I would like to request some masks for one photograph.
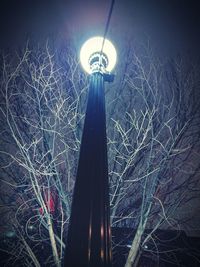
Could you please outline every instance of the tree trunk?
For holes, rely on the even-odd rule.
[[[60,260],[59,258],[56,244],[55,237],[53,229],[52,222],[50,216],[48,216],[48,227],[49,233],[51,244],[53,255],[54,260],[56,267],[60,267],[61,265]]]
[[[137,255],[139,251],[140,243],[141,245],[141,240],[145,227],[144,222],[142,225],[141,221],[138,227],[137,231],[133,240],[130,251],[129,250],[129,254],[126,262],[125,267],[132,267],[136,258]]]
[[[38,260],[37,259],[37,258],[30,247],[26,241],[23,236],[21,236],[22,240],[23,243],[29,255],[33,262],[35,267],[41,267],[41,266]]]

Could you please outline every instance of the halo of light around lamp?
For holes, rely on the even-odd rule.
[[[98,37],[93,37],[87,40],[83,45],[80,52],[80,58],[81,64],[83,68],[87,73],[91,74],[92,72],[91,67],[89,61],[90,57],[95,53],[101,52],[103,41],[103,37],[96,36]],[[107,39],[105,39],[105,40],[102,53],[105,54],[108,60],[108,63],[105,70],[108,72],[111,72],[115,66],[117,58],[117,55],[116,50],[112,43]]]

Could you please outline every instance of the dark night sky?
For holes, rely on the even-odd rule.
[[[36,1],[25,0],[11,1],[1,1],[0,27],[1,41],[1,47],[15,46],[24,43],[27,38],[39,41],[43,40],[48,37],[58,38],[62,39],[73,38],[77,43],[78,48],[80,43],[88,37],[99,34],[103,34],[103,31],[108,11],[110,5],[110,1],[106,0],[99,1],[95,0],[90,0],[82,1],[78,0]],[[110,36],[116,43],[123,39],[127,39],[131,37],[137,38],[138,32],[145,32],[152,38],[158,47],[167,49],[178,50],[185,48],[189,48],[195,50],[199,45],[200,36],[199,24],[200,26],[199,10],[197,1],[174,1],[132,0],[134,1],[126,0],[121,1],[116,0],[110,27]]]

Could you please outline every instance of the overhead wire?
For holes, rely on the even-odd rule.
[[[102,55],[105,42],[105,41],[109,27],[112,14],[114,5],[115,4],[115,0],[112,0],[111,3],[108,15],[106,24],[104,33],[103,38],[103,40],[101,50],[100,55]]]

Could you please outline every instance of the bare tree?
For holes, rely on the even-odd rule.
[[[49,240],[52,251],[53,259],[47,259],[47,263],[54,262],[55,266],[60,266],[63,255],[63,233],[70,216],[70,203],[73,186],[81,134],[83,112],[80,102],[84,103],[84,96],[86,89],[85,75],[80,76],[77,60],[72,51],[65,49],[66,57],[65,63],[59,65],[58,54],[52,54],[47,42],[46,48],[32,50],[27,46],[23,53],[14,58],[14,62],[9,61],[5,56],[2,58],[3,66],[1,84],[2,93],[1,117],[5,124],[1,131],[2,141],[1,153],[3,174],[1,179],[2,189],[5,193],[2,197],[4,208],[8,206],[12,211],[9,221],[13,227],[21,246],[21,251],[19,257],[24,258],[27,254],[35,266],[41,266],[37,258],[41,244]],[[13,205],[10,208],[11,196]],[[32,246],[28,245],[32,241]]]
[[[87,78],[79,68],[79,63],[71,45],[57,51],[47,43],[34,49],[29,45],[15,56],[11,53],[2,56],[1,85],[1,114],[0,118],[2,122],[0,152],[2,172],[1,176],[2,192],[1,196],[2,224],[7,221],[7,228],[12,230],[11,235],[15,235],[12,243],[7,239],[5,251],[10,254],[8,266],[16,265],[19,260],[26,266],[60,266],[63,257],[64,239],[69,219],[72,193],[75,177],[85,109],[88,82]],[[134,228],[136,232],[125,267],[136,266],[140,255],[148,241],[153,238],[153,233],[159,228],[177,229],[189,226],[191,217],[178,218],[176,214],[185,205],[191,205],[199,196],[199,182],[197,178],[200,166],[198,161],[199,151],[199,94],[198,90],[199,82],[198,68],[185,57],[166,60],[158,59],[148,45],[139,47],[138,52],[130,47],[124,69],[120,69],[113,85],[106,89],[108,150],[110,187],[111,220],[112,226]],[[153,229],[147,236],[145,229]]]
[[[140,254],[157,229],[187,229],[191,223],[192,219],[189,214],[184,217],[178,218],[177,214],[180,214],[181,207],[191,207],[199,197],[200,186],[198,177],[200,168],[198,159],[200,146],[199,139],[199,115],[200,115],[198,66],[190,62],[191,58],[181,57],[164,61],[157,58],[149,46],[145,46],[140,53],[130,51],[128,65],[121,88],[118,92],[116,107],[110,113],[113,129],[110,130],[109,141],[110,164],[112,221],[113,225],[132,227],[136,231],[126,263],[125,267],[137,266]],[[144,229],[153,229],[146,237]]]

